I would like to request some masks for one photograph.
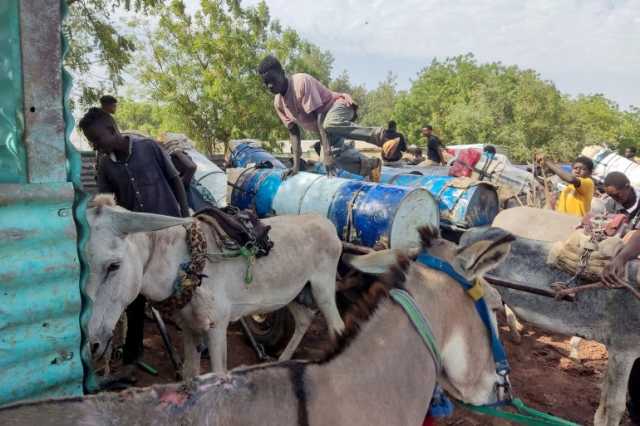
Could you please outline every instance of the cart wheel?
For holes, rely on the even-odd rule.
[[[270,355],[280,352],[286,346],[293,334],[295,327],[295,321],[289,310],[285,307],[268,314],[253,315],[245,318],[247,325],[254,337],[257,343],[261,344]]]

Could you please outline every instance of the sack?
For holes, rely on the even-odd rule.
[[[400,142],[400,137],[391,139],[383,143],[382,150],[382,158],[386,161],[396,161],[401,158],[401,154],[398,149]]]
[[[211,225],[211,221],[206,218],[211,217],[229,238],[224,241],[226,248],[231,249],[247,248],[251,250],[255,250],[256,257],[266,256],[274,244],[269,238],[268,234],[271,227],[259,220],[255,212],[251,210],[241,210],[233,206],[229,206],[222,208],[206,208],[196,212],[194,216],[200,218],[206,223]]]
[[[564,241],[557,242],[552,245],[547,260],[547,264],[558,268],[572,275],[576,275],[588,282],[595,282],[599,280],[604,268],[618,252],[622,249],[623,243],[622,239],[618,237],[609,237],[599,242],[593,241],[592,237],[586,234],[581,228],[571,233],[569,237]]]

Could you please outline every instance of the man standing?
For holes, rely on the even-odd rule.
[[[384,161],[392,162],[399,161],[402,157],[402,153],[408,150],[405,138],[403,134],[397,132],[397,124],[394,120],[388,122],[388,127],[384,132],[383,137],[384,141],[382,148],[382,157]]]
[[[572,166],[572,173],[565,172],[559,165],[543,158],[543,156],[539,156],[538,160],[542,166],[546,166],[561,179],[568,184],[560,194],[556,206],[555,210],[559,212],[583,217],[591,211],[591,203],[593,196],[595,187],[591,176],[593,169],[593,163],[591,159],[583,156],[578,157],[574,162]]]
[[[180,217],[188,217],[189,213],[185,192],[181,178],[167,155],[155,141],[148,139],[122,135],[114,125],[114,120],[107,112],[98,108],[90,108],[78,125],[94,148],[102,154],[97,176],[99,193],[114,193],[117,204],[131,211],[151,213]],[[143,340],[145,298],[141,295],[126,309],[128,324],[123,357],[124,364],[132,365],[140,360],[143,351],[142,338]]]
[[[422,130],[422,135],[426,138],[427,142],[427,158],[434,163],[439,164],[446,165],[446,162],[444,158],[443,151],[444,146],[438,137],[433,134],[433,127],[430,125],[426,125]]]
[[[112,119],[117,129],[118,127],[114,116],[117,109],[117,99],[110,95],[105,95],[100,98],[100,102],[101,108],[104,112],[108,113]]]
[[[287,77],[280,62],[270,54],[259,64],[258,71],[266,87],[275,95],[274,106],[279,117],[288,130],[293,153],[293,167],[291,174],[299,171],[301,154],[300,139],[300,127],[319,134],[323,152],[323,161],[328,174],[335,175],[335,167],[363,176],[368,176],[374,179],[381,166],[380,159],[366,157],[354,148],[345,144],[345,139],[359,139],[382,147],[384,128],[360,127],[353,122],[356,118],[356,107],[350,95],[331,91],[311,75],[301,73],[293,74]]]

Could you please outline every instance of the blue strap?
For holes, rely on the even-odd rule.
[[[454,411],[454,407],[452,403],[445,393],[440,385],[436,383],[436,387],[433,394],[428,411],[428,415],[435,417],[448,417],[452,415]]]
[[[505,351],[493,326],[488,308],[484,298],[480,298],[474,302],[476,309],[488,332],[490,337],[493,355],[496,366],[497,373],[503,375],[509,373],[510,369]],[[465,291],[470,290],[473,286],[466,278],[461,275],[447,262],[442,259],[430,255],[423,251],[416,259],[421,263],[426,266],[444,273],[448,275],[459,283]]]

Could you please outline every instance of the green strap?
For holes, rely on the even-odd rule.
[[[520,424],[534,426],[541,426],[545,425],[554,426],[579,426],[579,424],[539,411],[525,405],[522,400],[515,398],[507,405],[513,407],[519,412],[515,413],[502,410],[500,407],[482,406],[471,405],[460,402],[460,405],[473,412],[509,420]]]
[[[220,252],[207,252],[207,256],[220,256],[224,259],[230,259],[235,258],[240,256],[244,257],[247,263],[244,280],[247,285],[251,284],[253,280],[252,268],[255,262],[257,249],[255,247],[253,248],[242,247],[237,250],[224,250]]]
[[[256,250],[255,248],[251,249],[245,247],[241,247],[239,251],[239,255],[243,256],[247,263],[247,267],[245,273],[245,284],[249,284],[253,281],[252,268],[255,261]]]
[[[442,365],[442,359],[435,340],[430,324],[420,309],[411,295],[405,291],[400,289],[395,288],[390,291],[390,295],[396,303],[397,303],[402,307],[416,329],[431,353],[436,364],[436,369],[439,371]]]
[[[521,424],[532,426],[580,426],[573,422],[562,419],[526,406],[521,399],[514,398],[503,406],[496,407],[492,406],[478,406],[468,404],[458,401],[462,407],[474,412],[495,417],[501,418]],[[428,321],[410,294],[403,290],[393,288],[390,292],[392,299],[402,307],[423,340],[433,357],[437,370],[441,368],[442,362],[432,330]],[[503,407],[511,407],[516,409],[517,413],[502,410]]]

